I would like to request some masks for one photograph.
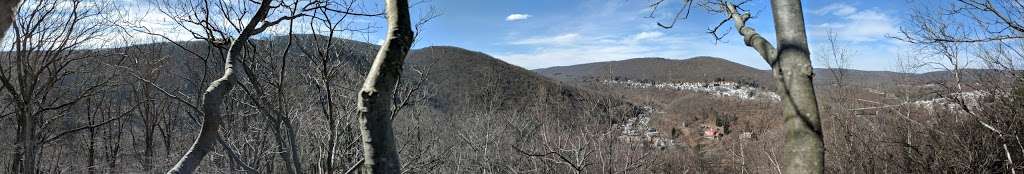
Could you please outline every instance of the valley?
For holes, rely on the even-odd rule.
[[[631,1],[321,0],[0,0],[0,137],[0,173],[23,174],[58,173],[222,173],[269,174],[542,173],[664,173],[668,174],[713,173],[1019,173],[1024,165],[1024,37],[1024,8],[1019,1],[979,0],[939,1],[665,0]]]

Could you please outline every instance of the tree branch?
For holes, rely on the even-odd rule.
[[[41,144],[46,144],[64,136],[67,135],[83,130],[88,129],[99,127],[120,119],[127,115],[131,112],[137,109],[137,106],[142,102],[134,104],[131,109],[127,111],[120,114],[119,116],[94,125],[84,126],[59,133],[54,136],[47,138],[43,139],[40,143]]]
[[[762,37],[752,28],[745,25],[745,22],[751,17],[749,13],[740,14],[735,5],[730,3],[726,3],[723,8],[725,8],[727,16],[734,21],[737,32],[743,36],[744,43],[748,46],[754,48],[766,61],[769,65],[774,65],[777,59],[776,50],[772,44]]]

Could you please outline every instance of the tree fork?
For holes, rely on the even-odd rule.
[[[221,106],[227,95],[238,81],[238,74],[241,69],[240,60],[240,55],[243,48],[250,37],[260,32],[256,27],[267,17],[270,10],[272,0],[262,0],[259,7],[254,15],[231,44],[225,57],[224,73],[222,77],[212,82],[205,92],[202,99],[203,100],[202,107],[204,119],[200,133],[196,140],[186,153],[175,166],[170,169],[167,173],[193,173],[199,165],[207,153],[211,151],[217,141],[220,137],[218,130],[221,123]]]
[[[771,67],[777,86],[777,92],[782,99],[785,135],[783,159],[783,173],[824,173],[824,148],[818,106],[812,82],[813,76],[801,4],[800,0],[772,0],[772,9],[776,31],[778,48],[776,48],[753,29],[745,25],[746,20],[750,18],[750,14],[740,14],[734,5],[725,2],[724,7],[727,16],[735,21],[735,27],[747,46],[754,48]]]

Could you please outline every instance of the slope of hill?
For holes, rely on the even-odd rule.
[[[917,83],[920,79],[919,75],[910,73],[903,73],[887,71],[869,71],[850,69],[834,69],[814,68],[814,81],[816,86],[827,86],[833,84],[836,79],[836,73],[842,73],[842,80],[847,85],[851,85],[863,87],[875,87],[889,85],[895,85],[894,82],[911,80]]]
[[[603,62],[538,69],[534,71],[546,76],[561,80],[582,81],[593,79],[608,79],[668,82],[705,82],[722,80],[740,82],[750,82],[762,85],[771,86],[771,74],[767,71],[757,69],[720,58],[712,57],[695,57],[693,58],[680,60],[660,58],[640,58],[617,61]]]
[[[444,113],[453,113],[477,111],[505,111],[539,113],[546,115],[560,116],[564,119],[570,119],[575,115],[589,114],[605,116],[620,115],[632,111],[632,105],[621,100],[589,90],[578,88],[544,77],[533,72],[499,60],[483,53],[450,46],[434,46],[412,51],[407,60],[406,76],[415,79],[418,73],[423,73],[422,78],[426,78],[427,85],[431,95],[428,104]]]
[[[403,75],[403,86],[421,82],[418,97],[423,99],[411,106],[423,108],[432,115],[472,114],[477,113],[529,113],[535,115],[549,115],[567,119],[583,115],[598,117],[602,120],[617,120],[637,110],[632,104],[621,99],[554,80],[517,66],[509,64],[483,53],[450,46],[433,46],[409,51]],[[111,52],[123,52],[149,59],[163,59],[159,71],[163,73],[157,82],[166,88],[178,90],[186,95],[197,95],[221,70],[223,52],[203,41],[179,42],[180,46],[169,43],[155,43],[105,50]],[[253,41],[257,49],[267,49],[270,55],[259,54],[246,56],[244,61],[253,67],[254,73],[268,90],[277,80],[281,61],[286,61],[286,69],[283,83],[296,84],[309,84],[320,73],[317,55],[329,39],[324,35],[295,35],[290,45],[287,37],[275,37]],[[334,38],[327,56],[335,85],[344,91],[335,92],[343,105],[354,105],[356,91],[362,83],[379,46],[364,42],[338,38]],[[285,45],[289,45],[288,55],[282,60],[280,53],[285,53]],[[116,57],[108,61],[123,61]],[[318,89],[294,89],[304,91]]]
[[[487,113],[530,113],[536,115],[544,115],[559,116],[562,120],[584,115],[599,117],[603,120],[616,120],[635,111],[634,107],[631,103],[592,91],[575,87],[548,78],[531,71],[507,63],[483,53],[450,46],[433,46],[424,48],[411,50],[406,60],[402,78],[405,85],[420,83],[422,101],[413,105],[440,115]],[[334,52],[338,55],[338,73],[342,75],[339,84],[354,89],[358,89],[379,46],[368,43],[344,39],[334,39]],[[297,35],[293,44],[294,57],[305,57],[299,53],[316,48],[302,48],[324,43],[326,36],[312,35]],[[307,70],[308,59],[292,59],[295,73]],[[268,42],[281,44],[287,38],[273,38]]]
[[[726,81],[745,83],[752,83],[770,89],[774,87],[774,82],[770,71],[757,69],[720,58],[702,56],[686,59],[644,58],[637,58],[618,61],[599,62],[575,65],[535,69],[534,71],[542,75],[567,82],[577,82],[607,80],[623,80],[646,81],[668,83],[693,82]],[[848,69],[842,69],[844,83],[852,86],[874,88],[884,86],[893,86],[897,83],[922,85],[929,83],[938,83],[952,79],[952,73],[948,71],[938,71],[923,73],[904,73],[888,71],[871,71]],[[815,67],[814,71],[816,87],[829,87],[836,78],[833,70]],[[964,82],[975,81],[982,77],[990,76],[996,71],[979,69],[964,69]]]

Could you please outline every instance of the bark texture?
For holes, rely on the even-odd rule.
[[[15,173],[38,173],[37,163],[40,149],[40,145],[36,143],[39,138],[36,122],[40,120],[33,113],[37,111],[31,108],[31,104],[26,102],[22,102],[16,105],[17,112],[16,118],[17,124],[22,126],[18,127],[16,142],[18,145],[15,149],[13,166]]]
[[[218,131],[221,123],[221,106],[227,95],[238,81],[240,68],[240,55],[244,46],[250,37],[258,33],[257,27],[267,16],[271,7],[271,0],[262,0],[258,9],[255,14],[248,22],[239,35],[231,44],[225,59],[224,73],[222,77],[212,82],[208,88],[204,91],[202,109],[204,114],[204,118],[200,132],[194,143],[186,153],[175,166],[170,169],[167,173],[193,173],[207,153],[209,153],[220,138]]]
[[[778,47],[778,63],[782,72],[776,76],[781,77],[784,84],[779,90],[786,99],[783,104],[784,110],[785,142],[783,158],[785,173],[823,173],[824,167],[824,150],[817,102],[812,81],[813,76],[801,4],[801,0],[772,0],[772,6]]]
[[[772,67],[773,75],[776,80],[777,92],[782,99],[785,135],[785,141],[783,151],[783,173],[824,173],[824,149],[817,102],[812,81],[813,75],[800,0],[772,0],[772,8],[779,49],[774,48],[767,40],[762,37],[753,29],[745,25],[746,20],[750,18],[750,14],[740,14],[732,4],[726,4],[727,15],[735,21],[737,30],[743,36],[745,44],[757,50],[760,54]]]
[[[9,28],[15,21],[16,16],[22,0],[5,0],[2,2],[0,2],[0,41],[5,37],[6,32]]]
[[[242,43],[236,40],[230,48],[225,62],[224,75],[220,78],[211,83],[209,87],[204,92],[202,109],[204,113],[204,118],[199,135],[194,143],[182,158],[168,173],[192,173],[199,165],[204,157],[208,153],[214,148],[214,144],[219,139],[219,135],[218,131],[221,123],[221,107],[224,99],[237,81],[237,58]]]
[[[17,145],[15,152],[12,159],[14,160],[11,167],[14,172],[31,173],[36,173],[35,162],[36,164],[36,157],[35,155],[38,148],[32,140],[36,140],[35,134],[36,130],[34,129],[35,125],[31,123],[35,120],[29,120],[33,117],[26,113],[30,113],[29,108],[23,107],[18,108],[19,113],[16,118],[18,125],[26,125],[18,128],[18,139],[16,139]],[[15,22],[19,8],[20,8],[21,0],[8,0],[6,1],[0,2],[0,40],[4,39],[6,32]]]
[[[391,116],[392,110],[394,90],[399,79],[405,57],[410,48],[414,38],[409,16],[407,0],[386,0],[386,6],[388,25],[388,33],[387,38],[381,47],[372,65],[358,97],[358,109],[364,161],[362,168],[363,173],[401,173],[401,167],[398,153],[396,148]]]

